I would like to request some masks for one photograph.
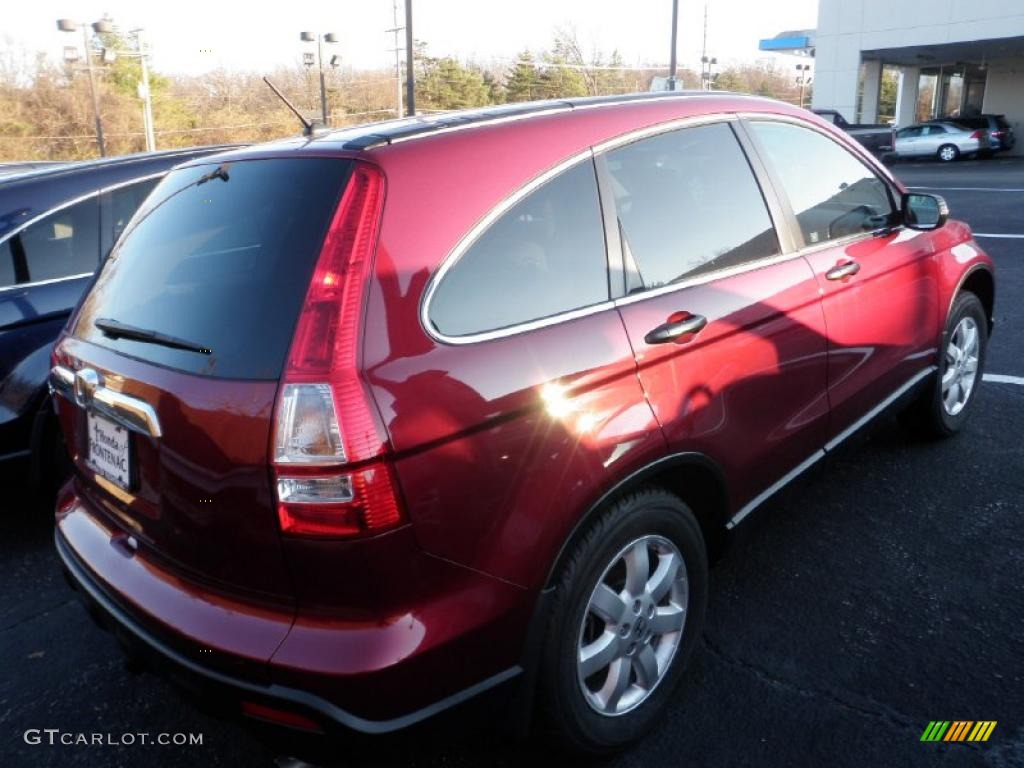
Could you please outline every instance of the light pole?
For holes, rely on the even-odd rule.
[[[300,32],[300,39],[304,42],[317,42],[317,61],[319,69],[319,74],[322,120],[322,124],[326,127],[328,123],[328,114],[327,110],[325,78],[323,64],[323,52],[322,47],[323,43],[334,44],[338,42],[337,36],[333,33],[329,33],[322,35],[308,31]],[[309,64],[308,57],[304,57],[307,64]],[[336,61],[336,56],[332,61]]]
[[[671,36],[669,75],[667,81],[668,91],[675,91],[677,68],[677,44],[678,22],[678,0],[673,0],[672,9]]]
[[[717,57],[701,56],[702,68],[701,77],[703,90],[711,90],[712,78],[712,70],[713,66],[717,65]]]
[[[93,105],[97,142],[101,157],[106,155],[100,111],[93,67],[88,30],[89,24],[82,22],[78,22],[68,19],[59,19],[56,24],[59,31],[73,33],[81,26],[83,34],[84,50],[90,86],[91,97]],[[92,28],[97,34],[110,31],[110,24],[104,20],[91,24]]]
[[[804,91],[807,80],[808,73],[811,68],[811,64],[796,64],[796,69],[798,73],[797,78],[797,82],[799,86],[799,105],[802,109],[804,105]]]

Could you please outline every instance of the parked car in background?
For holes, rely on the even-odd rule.
[[[908,191],[853,139],[790,104],[740,95],[698,92],[560,100],[410,119],[317,134],[193,161],[167,174],[134,219],[54,348],[51,382],[75,473],[57,497],[56,546],[71,583],[133,658],[190,687],[224,712],[301,730],[382,733],[403,728],[499,686],[517,686],[519,707],[571,751],[602,754],[636,740],[659,719],[699,640],[708,591],[708,563],[731,529],[771,496],[889,408],[910,408],[916,426],[938,437],[959,431],[974,408],[993,312],[992,262],[938,197]]]
[[[973,117],[960,117],[943,120],[929,121],[931,123],[938,123],[951,122],[970,130],[983,130],[987,132],[990,142],[989,150],[993,152],[1011,150],[1015,145],[1015,134],[1012,127],[1003,115],[986,114]]]
[[[961,157],[974,156],[989,150],[990,142],[987,131],[982,129],[970,129],[952,122],[933,122],[908,126],[897,131],[894,151],[894,155],[900,159],[932,157],[944,162],[954,161]]]
[[[814,109],[813,112],[851,136],[868,149],[877,154],[883,154],[889,152],[893,145],[893,126],[884,124],[853,124],[848,122],[841,113],[836,110],[824,109]]]
[[[24,461],[30,481],[36,486],[58,482],[63,449],[54,449],[59,439],[46,390],[50,348],[102,259],[109,250],[140,203],[170,167],[193,158],[232,148],[228,145],[159,152],[56,165],[0,178],[0,466]]]

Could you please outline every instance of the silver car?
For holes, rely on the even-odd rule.
[[[944,162],[954,161],[960,157],[973,155],[990,150],[990,141],[986,130],[967,128],[952,122],[935,122],[905,127],[896,131],[894,153],[898,158],[935,157]]]

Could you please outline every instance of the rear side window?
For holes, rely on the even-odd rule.
[[[121,236],[133,214],[160,180],[155,178],[144,180],[116,188],[104,195],[104,226],[103,235],[107,244],[112,245]]]
[[[25,228],[0,245],[0,288],[12,285],[45,281],[92,273],[97,267],[99,259],[99,209],[97,198],[94,196],[54,212]]]
[[[428,316],[435,329],[448,336],[463,336],[500,329],[590,306],[608,300],[607,264],[603,227],[593,163],[585,160],[551,179],[506,211],[463,253],[442,278],[429,305]]]
[[[631,143],[606,155],[626,254],[636,264],[646,289],[668,284],[702,273],[731,267],[780,253],[777,238],[764,200],[748,162],[729,125],[723,123],[678,130]]]
[[[222,378],[275,379],[280,376],[296,322],[330,220],[350,170],[349,160],[295,158],[257,160],[190,167],[171,172],[157,187],[119,241],[83,305],[75,331],[78,336],[139,359],[186,372]],[[212,351],[206,354],[104,333],[94,322],[103,319],[176,338]]]
[[[787,123],[756,121],[751,126],[781,182],[799,224],[806,245],[811,245],[877,229],[887,225],[893,213],[893,205],[888,185],[854,155],[834,141],[815,131]]]

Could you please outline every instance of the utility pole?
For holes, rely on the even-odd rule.
[[[134,30],[136,38],[141,69],[141,85],[139,89],[144,105],[144,126],[147,148],[149,152],[155,151],[155,137],[151,95],[147,59],[148,55],[145,50],[145,46],[141,29]]]
[[[89,28],[87,24],[82,24],[83,37],[85,48],[85,54],[95,121],[96,131],[98,146],[101,157],[105,157],[105,146],[98,97],[92,60],[92,54],[88,32]]]
[[[392,32],[394,36],[394,43],[396,86],[397,107],[396,116],[400,118],[402,114],[403,96],[403,82],[402,77],[401,54],[402,49],[399,43],[399,34],[404,28],[398,24],[398,0],[393,0],[393,21],[394,27],[385,32]]]
[[[676,86],[677,60],[677,44],[678,22],[678,4],[679,0],[673,0],[672,11],[671,36],[670,62],[669,75],[667,83],[669,91],[674,91]]]
[[[412,0],[405,0],[405,26],[406,48],[406,104],[407,116],[415,116],[414,67],[413,22],[412,15]]]

